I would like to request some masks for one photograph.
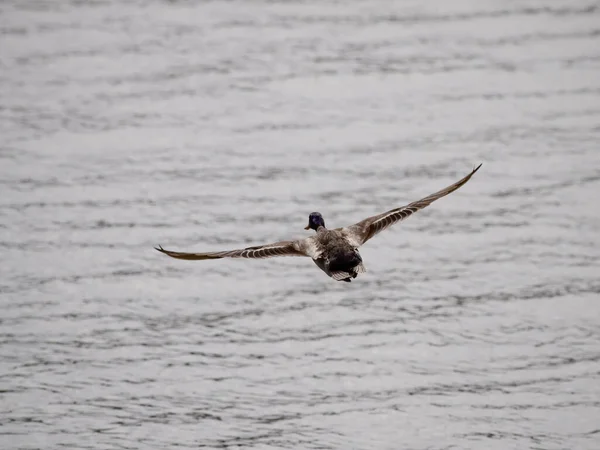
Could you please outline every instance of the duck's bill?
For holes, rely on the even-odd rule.
[[[310,229],[310,225],[306,225],[308,226],[304,227],[305,230],[309,230]]]

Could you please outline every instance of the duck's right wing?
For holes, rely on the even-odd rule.
[[[341,230],[347,237],[350,242],[357,247],[363,244],[368,240],[380,232],[392,225],[405,219],[420,210],[428,206],[433,202],[455,191],[468,182],[481,166],[481,164],[473,169],[471,173],[455,183],[433,194],[404,206],[390,210],[384,213],[364,219],[364,220]]]
[[[314,244],[313,239],[308,239],[293,241],[284,241],[263,245],[234,250],[214,252],[194,253],[180,252],[165,250],[160,246],[155,249],[173,258],[188,260],[203,260],[227,258],[243,258],[258,259],[285,256],[311,256],[314,251]]]

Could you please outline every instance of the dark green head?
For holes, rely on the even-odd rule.
[[[309,216],[309,220],[308,225],[304,228],[307,230],[312,229],[317,230],[319,226],[321,226],[325,227],[325,223],[323,218],[322,215],[318,212],[312,212]]]

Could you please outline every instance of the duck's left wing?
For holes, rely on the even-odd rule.
[[[263,245],[234,250],[213,252],[197,253],[177,252],[163,249],[161,246],[155,248],[156,250],[174,258],[188,260],[203,260],[227,258],[245,258],[258,259],[285,256],[310,256],[311,243],[306,240],[288,241],[284,241]]]
[[[443,189],[424,198],[401,207],[393,209],[381,214],[374,216],[368,218],[351,226],[342,229],[342,231],[353,244],[358,247],[380,232],[392,225],[405,219],[416,212],[428,206],[433,202],[455,191],[468,182],[469,180],[481,166],[481,164],[473,169],[472,172],[457,182]]]

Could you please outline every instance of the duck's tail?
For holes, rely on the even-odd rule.
[[[353,276],[351,273],[342,271],[335,271],[330,274],[333,279],[337,281],[345,281],[349,282]]]
[[[360,264],[352,268],[349,272],[343,271],[337,271],[331,272],[331,276],[334,280],[341,281],[350,282],[354,278],[356,278],[359,273],[365,273],[366,269],[362,262]]]

